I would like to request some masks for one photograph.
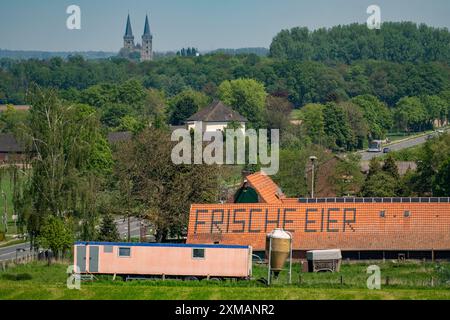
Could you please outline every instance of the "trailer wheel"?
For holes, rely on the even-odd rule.
[[[222,279],[215,277],[211,278],[208,280],[212,282],[217,282],[218,283],[222,282]]]
[[[185,277],[185,281],[198,281],[200,280],[196,277],[190,276],[189,277]]]

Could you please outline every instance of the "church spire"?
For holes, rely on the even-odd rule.
[[[133,50],[134,48],[134,38],[131,25],[130,17],[129,13],[128,15],[126,29],[124,37],[124,48],[129,50]]]
[[[149,23],[148,15],[146,15],[145,26],[144,30],[144,34],[142,35],[146,36],[150,36],[151,35]]]
[[[126,29],[125,33],[125,37],[133,37],[132,27],[131,26],[130,15],[128,14]]]
[[[141,57],[141,61],[149,61],[153,60],[153,50],[152,52],[153,47],[152,43],[153,37],[151,34],[149,22],[148,15],[146,15],[144,33],[142,36],[142,42]]]

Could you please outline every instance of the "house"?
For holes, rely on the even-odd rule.
[[[10,134],[0,134],[0,162],[5,162],[12,161],[16,162],[22,160],[24,157],[25,149],[23,145],[19,142],[17,140],[14,135]]]
[[[230,107],[225,105],[223,102],[216,100],[210,105],[187,119],[186,123],[189,130],[196,130],[201,127],[203,132],[207,132],[224,131],[230,124],[234,123],[240,126],[240,128],[244,134],[246,129],[246,124],[248,120]]]

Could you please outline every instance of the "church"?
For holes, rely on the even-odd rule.
[[[148,15],[146,17],[145,23],[144,32],[142,36],[142,44],[135,44],[134,37],[131,24],[130,15],[128,15],[125,34],[123,39],[124,43],[123,47],[118,55],[128,58],[132,60],[149,61],[153,61],[153,50],[152,45],[153,37],[150,30]]]

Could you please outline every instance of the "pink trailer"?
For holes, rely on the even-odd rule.
[[[222,278],[232,278],[249,279],[252,275],[252,248],[248,246],[216,245],[155,244],[117,243],[89,242],[77,242],[74,247],[74,265],[78,267],[81,274],[123,275],[133,277],[143,276],[147,277],[154,276],[165,278],[195,278],[199,279]]]

